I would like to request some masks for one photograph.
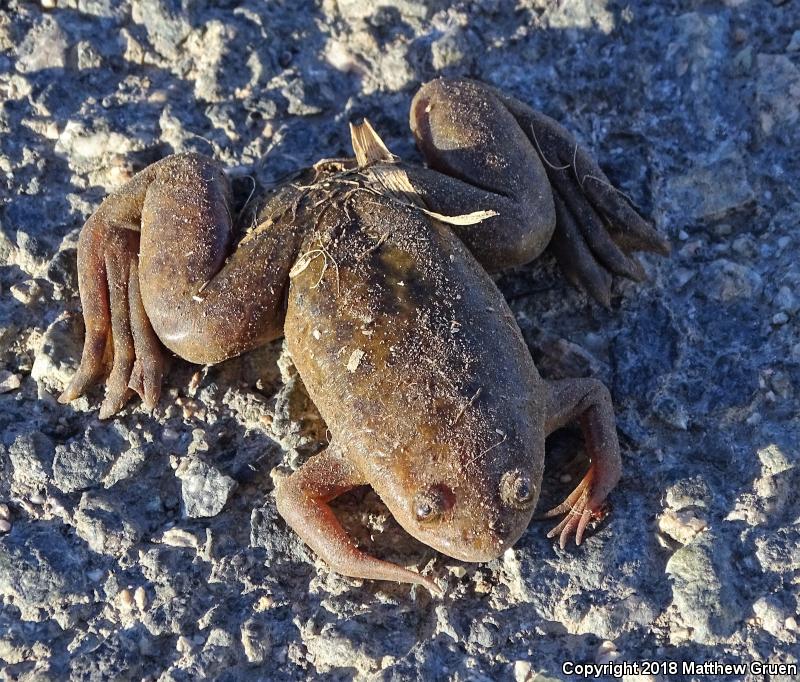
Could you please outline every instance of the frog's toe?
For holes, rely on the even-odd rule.
[[[106,396],[101,406],[99,415],[101,419],[110,417],[121,409],[130,397],[129,384],[136,356],[131,325],[131,317],[129,289],[130,268],[136,246],[129,243],[139,235],[127,231],[117,231],[108,236],[106,243],[107,249],[105,255],[109,294],[111,325],[111,335],[113,343],[113,361],[111,371],[106,382]]]
[[[81,232],[78,249],[78,262],[79,280],[85,328],[85,337],[81,360],[79,367],[69,384],[59,397],[59,402],[65,404],[83,395],[102,375],[106,366],[106,354],[111,332],[110,314],[106,273],[106,266],[103,249],[103,234],[101,225],[90,220]]]
[[[624,252],[614,240],[603,222],[601,217],[583,193],[581,193],[576,186],[573,191],[557,191],[566,208],[572,216],[592,254],[598,262],[613,274],[627,277],[635,281],[642,281],[647,277],[641,265],[635,258]]]
[[[151,408],[158,402],[162,372],[162,350],[142,305],[138,277],[138,232],[128,229],[110,228],[102,222],[90,219],[81,234],[79,245],[79,280],[86,334],[80,367],[58,400],[65,404],[83,394],[102,377],[110,363],[111,368],[106,380],[106,394],[100,408],[99,418],[106,419],[121,410],[134,390],[141,395],[146,405]]]
[[[556,226],[550,247],[566,277],[577,287],[585,292],[606,307],[610,307],[611,275],[598,261],[590,249],[576,221],[561,198],[557,194],[554,198],[556,213]]]
[[[129,283],[129,301],[131,326],[135,355],[135,359],[128,386],[139,395],[147,409],[152,411],[157,404],[160,396],[163,373],[163,355],[160,343],[145,312],[141,297],[139,285],[138,265],[135,260],[130,264]]]
[[[586,164],[590,162],[594,165],[593,171],[581,175],[581,171],[576,170],[583,191],[595,207],[606,217],[617,241],[628,251],[647,251],[666,256],[672,251],[669,242],[665,239],[639,214],[625,195],[613,186],[590,156]]]

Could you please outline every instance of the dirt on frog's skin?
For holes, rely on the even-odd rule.
[[[800,82],[800,9],[796,3],[719,2],[715,4],[498,2],[461,4],[385,0],[378,4],[327,0],[276,5],[249,0],[233,6],[179,5],[161,0],[51,0],[39,4],[14,2],[0,12],[0,197],[0,654],[0,677],[7,679],[303,679],[316,673],[334,677],[561,679],[564,660],[797,661],[798,631],[796,508],[800,366],[798,234],[797,88]],[[202,151],[232,169],[234,193],[244,205],[255,178],[267,185],[319,160],[349,154],[348,121],[368,117],[393,153],[417,162],[407,122],[409,101],[419,84],[437,75],[469,75],[494,84],[567,124],[674,245],[672,258],[641,257],[650,281],[614,284],[611,311],[590,302],[564,281],[549,258],[496,278],[544,378],[595,375],[611,387],[626,466],[609,517],[582,546],[561,551],[544,537],[549,526],[533,523],[514,548],[490,564],[461,564],[407,537],[373,492],[360,488],[335,503],[338,515],[363,548],[448,582],[447,599],[435,600],[422,588],[344,579],[316,560],[276,514],[272,483],[326,444],[329,435],[280,343],[207,370],[173,359],[160,405],[152,416],[133,404],[111,421],[96,420],[102,390],[65,407],[53,399],[77,367],[83,334],[74,271],[77,231],[106,194],[147,164],[175,151]],[[561,500],[584,472],[580,438],[568,431],[549,440],[542,508]],[[343,356],[342,372],[370,361]]]

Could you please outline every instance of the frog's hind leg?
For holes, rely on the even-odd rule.
[[[546,173],[539,158],[510,112],[488,89],[473,81],[438,79],[424,85],[414,97],[410,111],[410,126],[429,168],[405,168],[415,188],[429,207],[440,213],[451,215],[470,213],[479,209],[496,211],[497,215],[472,225],[452,227],[484,268],[494,271],[528,262],[540,255],[550,241],[556,222],[552,193]]]
[[[544,164],[556,198],[557,225],[553,243],[553,250],[562,268],[573,283],[592,293],[608,288],[596,286],[599,279],[610,281],[609,272],[639,281],[644,279],[645,273],[638,261],[629,255],[634,251],[648,251],[668,256],[670,249],[668,242],[642,218],[624,193],[616,189],[588,151],[579,145],[573,136],[557,122],[514,98],[495,91],[498,97],[513,115],[536,149]]]
[[[481,208],[496,208],[501,216],[459,232],[480,260],[479,249],[494,248],[498,239],[516,238],[521,256],[507,264],[531,259],[549,240],[560,266],[571,281],[603,303],[609,304],[611,273],[639,280],[645,276],[640,264],[630,256],[630,251],[647,250],[667,254],[669,245],[641,218],[623,194],[616,190],[592,158],[561,125],[512,98],[476,81],[439,79],[423,85],[411,105],[411,126],[420,148],[431,168],[453,178],[452,182],[428,180],[431,189],[425,200],[450,210],[467,194],[457,191],[455,179],[486,191]],[[469,194],[469,202],[481,198],[474,189]]]
[[[155,406],[160,393],[163,345],[185,359],[202,364],[218,362],[282,335],[283,303],[289,271],[299,238],[293,230],[257,229],[241,242],[229,258],[234,238],[227,179],[218,163],[195,153],[170,156],[138,173],[127,184],[107,198],[85,224],[80,236],[78,250],[79,285],[87,333],[80,368],[59,400],[65,403],[79,396],[103,375],[109,357],[113,357],[100,417],[108,417],[122,408],[132,389],[139,393],[149,408]]]

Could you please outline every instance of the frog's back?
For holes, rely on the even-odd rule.
[[[365,189],[347,190],[320,216],[316,232],[305,244],[292,274],[285,332],[291,354],[309,392],[336,440],[348,443],[349,454],[363,467],[389,467],[395,474],[422,475],[410,463],[440,459],[442,466],[480,469],[486,463],[477,459],[491,447],[500,462],[543,441],[540,431],[544,407],[538,399],[540,379],[509,308],[493,282],[447,226],[428,218],[422,211]]]

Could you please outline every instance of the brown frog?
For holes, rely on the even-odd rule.
[[[515,99],[476,81],[440,79],[425,84],[411,102],[410,126],[428,167],[400,163],[365,126],[354,128],[358,158],[324,161],[267,194],[239,221],[233,220],[228,179],[218,163],[197,154],[177,154],[147,167],[103,202],[81,231],[78,252],[79,286],[87,332],[80,368],[60,399],[64,403],[81,395],[109,369],[101,418],[119,411],[134,390],[151,409],[160,397],[163,347],[191,362],[211,365],[284,336],[295,365],[331,434],[330,445],[281,482],[275,494],[282,518],[336,571],[350,576],[416,583],[438,590],[432,579],[361,552],[343,529],[328,503],[353,487],[370,484],[402,526],[418,540],[460,561],[489,561],[516,543],[530,521],[541,490],[545,437],[571,420],[580,420],[592,465],[569,498],[546,516],[565,515],[549,535],[580,542],[589,522],[601,516],[605,499],[620,477],[621,463],[610,394],[603,384],[594,379],[542,380],[508,306],[488,273],[532,261],[549,245],[568,279],[608,306],[612,273],[641,281],[645,273],[631,251],[669,252],[668,244],[644,221],[564,127]]]

